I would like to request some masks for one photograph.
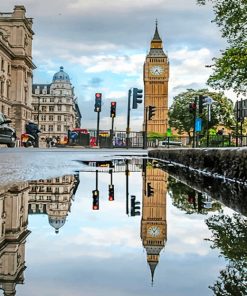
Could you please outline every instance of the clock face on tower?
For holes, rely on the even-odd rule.
[[[159,236],[161,232],[159,227],[157,226],[152,226],[148,228],[148,234],[153,237],[155,237]]]
[[[150,69],[150,73],[153,75],[157,75],[157,76],[162,74],[164,72],[164,68],[162,66],[156,65],[157,66],[152,66]]]

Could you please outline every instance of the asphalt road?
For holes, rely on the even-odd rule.
[[[0,186],[15,182],[50,178],[73,173],[77,171],[81,171],[85,169],[85,166],[80,162],[84,160],[86,161],[105,160],[113,158],[130,157],[133,155],[138,156],[146,155],[147,151],[143,150],[131,149],[125,150],[127,149],[99,149],[53,148],[48,149],[30,148],[0,148]]]

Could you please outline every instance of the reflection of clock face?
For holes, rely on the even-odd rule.
[[[156,65],[158,66],[152,66],[150,69],[151,74],[156,75],[161,75],[162,74],[164,70],[163,67]]]
[[[151,226],[150,228],[149,226],[148,233],[149,235],[153,237],[156,237],[160,235],[160,228],[157,226]]]

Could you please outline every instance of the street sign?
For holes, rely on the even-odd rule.
[[[196,132],[200,132],[202,129],[202,119],[200,118],[196,118],[195,125],[195,130]]]

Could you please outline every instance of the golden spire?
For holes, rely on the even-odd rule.
[[[150,48],[151,50],[154,49],[158,49],[160,50],[161,48],[161,53],[163,53],[163,46],[162,41],[159,34],[158,29],[158,21],[156,18],[155,25],[155,31],[152,41],[151,39],[151,44]]]

